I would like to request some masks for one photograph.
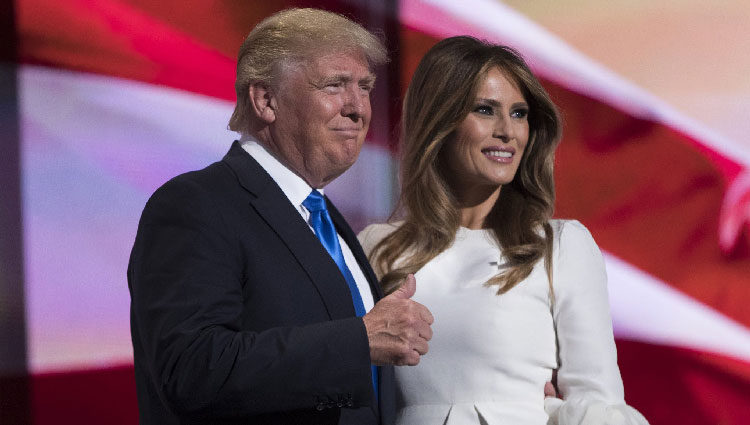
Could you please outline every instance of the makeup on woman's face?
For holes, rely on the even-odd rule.
[[[500,186],[510,183],[515,175],[529,138],[529,126],[528,119],[529,107],[517,84],[498,67],[490,69],[479,85],[473,107],[454,132],[454,136],[445,146],[444,159],[452,175],[452,180],[458,184],[457,190],[466,190],[476,186]]]

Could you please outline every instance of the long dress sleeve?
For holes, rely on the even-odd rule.
[[[637,411],[625,403],[623,385],[618,368],[608,300],[606,271],[601,253],[587,229],[577,221],[561,222],[557,254],[554,259],[553,282],[554,294],[553,315],[557,337],[559,365],[557,379],[557,385],[563,399],[549,398],[545,399],[545,409],[550,417],[548,424],[563,425],[648,425],[647,420]]]

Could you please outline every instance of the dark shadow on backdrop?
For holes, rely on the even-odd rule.
[[[14,5],[13,1],[2,1],[0,7],[0,72],[0,342],[0,422],[10,424],[31,424],[29,384],[26,362],[26,338],[22,238],[21,194],[20,187],[20,149],[17,74],[17,40]]]

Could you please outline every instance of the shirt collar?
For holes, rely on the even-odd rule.
[[[298,209],[313,189],[307,182],[288,168],[281,162],[256,139],[252,136],[248,135],[242,135],[240,142],[241,147],[253,157],[278,185],[282,191],[292,204]],[[323,193],[323,189],[318,189],[319,192]]]

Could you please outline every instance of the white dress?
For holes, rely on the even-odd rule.
[[[648,425],[647,419],[624,402],[623,387],[617,364],[606,285],[606,274],[601,253],[587,229],[577,221],[551,220],[555,238],[553,261],[554,305],[550,301],[549,286],[543,263],[539,261],[526,279],[503,295],[496,295],[497,287],[484,287],[484,283],[504,266],[502,254],[490,231],[460,228],[453,245],[433,259],[415,274],[418,289],[412,299],[426,306],[435,318],[429,350],[417,366],[396,367],[398,425],[497,425],[501,424],[528,425],[556,424],[561,425]],[[394,224],[377,224],[366,227],[358,237],[368,256],[377,242],[397,228]],[[565,400],[544,397],[544,384],[552,379],[553,369],[558,369],[557,386]]]

